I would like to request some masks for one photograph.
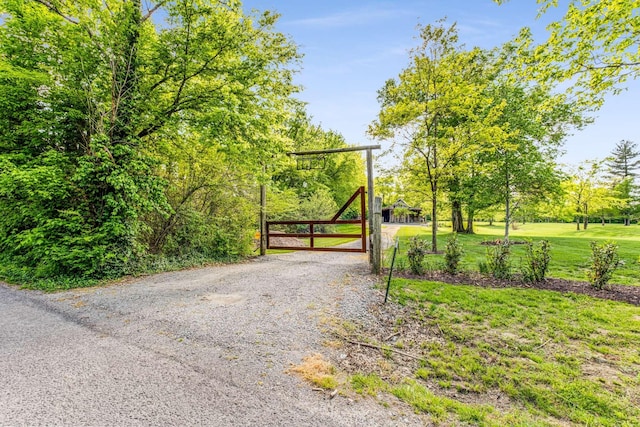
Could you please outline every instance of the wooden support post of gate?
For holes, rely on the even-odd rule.
[[[268,232],[266,229],[266,186],[263,182],[260,186],[260,216],[259,218],[260,238],[259,242],[260,254],[262,256],[266,255],[267,243],[267,236]],[[266,166],[264,163],[262,169],[264,174],[266,174]]]
[[[372,149],[368,148],[366,151],[367,177],[368,182],[367,185],[368,207],[368,214],[369,236],[370,236],[369,243],[369,263],[373,266],[375,262],[373,254],[374,252],[373,245],[374,245],[372,236],[374,231],[373,217],[374,201],[374,194],[375,196],[374,187],[373,160]]]
[[[371,252],[372,256],[372,270],[374,274],[379,275],[381,271],[382,257],[381,239],[382,229],[381,231],[382,223],[382,197],[375,197],[373,212],[373,230],[370,234],[372,238]]]
[[[371,150],[376,150],[382,147],[379,145],[372,145],[370,146],[359,146],[330,149],[299,152],[291,152],[286,154],[296,156],[306,156],[321,155],[333,153],[339,153],[357,151],[366,151],[367,177],[368,210],[369,234],[369,263],[374,264],[373,250],[374,243],[372,238],[373,230],[373,217],[372,213],[373,209],[374,189],[373,155]],[[377,251],[381,251],[379,247]]]

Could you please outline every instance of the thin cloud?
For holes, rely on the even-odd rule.
[[[372,23],[389,20],[391,18],[401,16],[413,15],[415,12],[400,8],[394,8],[378,5],[373,7],[355,9],[320,17],[299,19],[286,22],[287,25],[296,26],[301,26],[309,28],[338,28],[368,25]]]
[[[379,67],[392,61],[404,64],[410,47],[397,45],[396,46],[375,50],[369,50],[363,54],[362,52],[358,55],[350,55],[350,59],[343,59],[332,63],[330,62],[315,66],[317,73],[325,75],[346,75],[365,72],[372,67]]]

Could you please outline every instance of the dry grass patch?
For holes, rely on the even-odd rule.
[[[287,372],[295,374],[317,387],[328,390],[336,389],[339,383],[335,375],[336,372],[334,368],[321,354],[318,353],[305,357],[300,365],[290,367]]]

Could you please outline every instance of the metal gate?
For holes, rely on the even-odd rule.
[[[267,249],[273,249],[300,250],[313,251],[354,252],[366,252],[366,231],[365,208],[365,189],[362,185],[351,197],[339,211],[329,220],[284,221],[266,221],[266,231]],[[358,238],[361,242],[361,248],[315,247],[315,240],[321,238]],[[360,224],[360,234],[332,233],[316,233],[314,229],[316,225],[336,225],[339,224]],[[272,244],[271,239],[276,237],[289,238],[309,238],[309,246],[300,247],[283,245],[280,246]],[[338,218],[349,208],[358,197],[360,197],[360,218],[352,220],[342,220]],[[303,232],[290,233],[282,232],[273,232],[271,227],[277,225],[304,225],[308,226],[308,232]]]

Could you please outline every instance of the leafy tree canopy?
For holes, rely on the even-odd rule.
[[[558,3],[567,4],[567,9],[563,19],[548,25],[549,38],[539,46],[535,44],[530,29],[526,28],[521,31],[519,38],[522,60],[527,67],[526,73],[532,73],[540,80],[554,85],[559,82],[569,82],[573,87],[573,92],[583,103],[597,107],[602,104],[604,94],[610,92],[616,93],[623,89],[624,83],[630,78],[636,78],[640,72],[640,0],[570,0],[562,3],[557,0],[537,0],[542,16],[549,8],[558,7]],[[496,0],[497,3],[504,3],[509,0]]]
[[[294,43],[273,28],[279,16],[269,12],[245,15],[240,1],[184,0],[160,1],[83,0],[0,0],[3,21],[0,27],[0,252],[4,265],[19,265],[41,277],[60,275],[99,277],[120,275],[151,252],[162,252],[169,243],[209,254],[229,254],[237,251],[216,238],[225,222],[204,219],[225,210],[217,209],[222,202],[246,212],[246,205],[229,201],[244,197],[254,175],[261,179],[262,163],[285,152],[290,145],[285,126],[294,106],[292,76],[299,57]],[[204,173],[228,174],[225,179],[201,179]],[[226,198],[215,197],[214,185],[221,185]],[[202,238],[201,243],[185,246],[185,242]],[[247,221],[246,213],[235,217]],[[229,173],[228,164],[236,165]]]

